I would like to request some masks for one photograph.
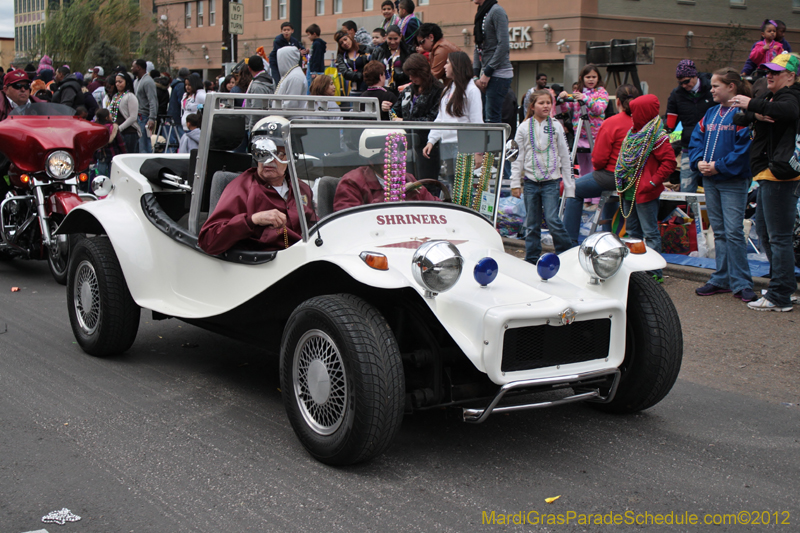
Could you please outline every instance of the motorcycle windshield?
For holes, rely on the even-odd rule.
[[[8,116],[75,116],[75,111],[70,107],[65,105],[46,102],[37,102],[18,107],[12,110]]]

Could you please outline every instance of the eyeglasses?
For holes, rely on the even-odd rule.
[[[692,83],[692,78],[686,78],[688,79],[679,80],[679,85],[681,86],[688,85]]]
[[[10,87],[14,88],[16,90],[20,91],[25,90],[29,90],[31,89],[31,85],[26,83],[15,83],[10,85]]]

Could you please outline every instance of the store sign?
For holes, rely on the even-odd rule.
[[[229,33],[232,34],[239,35],[243,34],[244,9],[244,5],[236,2],[231,2],[229,5]]]
[[[530,33],[532,27],[528,26],[524,26],[522,27],[509,27],[509,46],[511,50],[520,49],[529,49],[532,45],[532,41]]]

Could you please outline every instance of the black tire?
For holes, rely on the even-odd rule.
[[[80,238],[73,251],[68,271],[67,288],[67,298],[69,318],[74,335],[80,347],[88,354],[99,357],[114,355],[126,351],[134,342],[138,329],[140,317],[140,309],[134,301],[130,293],[113,247],[107,237]]]
[[[666,396],[673,386],[678,376],[682,360],[683,348],[682,330],[678,314],[670,298],[662,286],[645,273],[637,272],[631,275],[627,305],[626,346],[625,359],[620,367],[621,373],[620,382],[614,399],[609,403],[591,403],[593,407],[603,411],[623,414],[634,413],[654,406]]]
[[[47,254],[48,265],[51,273],[55,281],[61,285],[65,285],[67,281],[70,254],[78,240],[78,236],[70,234],[64,235],[53,235],[64,217],[54,218],[49,219],[50,231],[51,235],[55,242],[55,246],[48,247]]]
[[[404,409],[405,387],[401,356],[394,336],[384,317],[372,306],[354,295],[342,294],[311,298],[296,308],[287,322],[281,344],[280,368],[282,395],[289,420],[300,441],[310,454],[318,460],[328,465],[347,465],[366,461],[380,454],[390,445],[400,428]],[[311,389],[308,385],[308,376],[315,374],[319,378],[317,383],[328,383]]]

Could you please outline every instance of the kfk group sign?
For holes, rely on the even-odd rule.
[[[509,27],[509,45],[510,49],[526,49],[532,47],[532,40],[530,35],[531,27],[529,26],[525,26],[521,27]]]

